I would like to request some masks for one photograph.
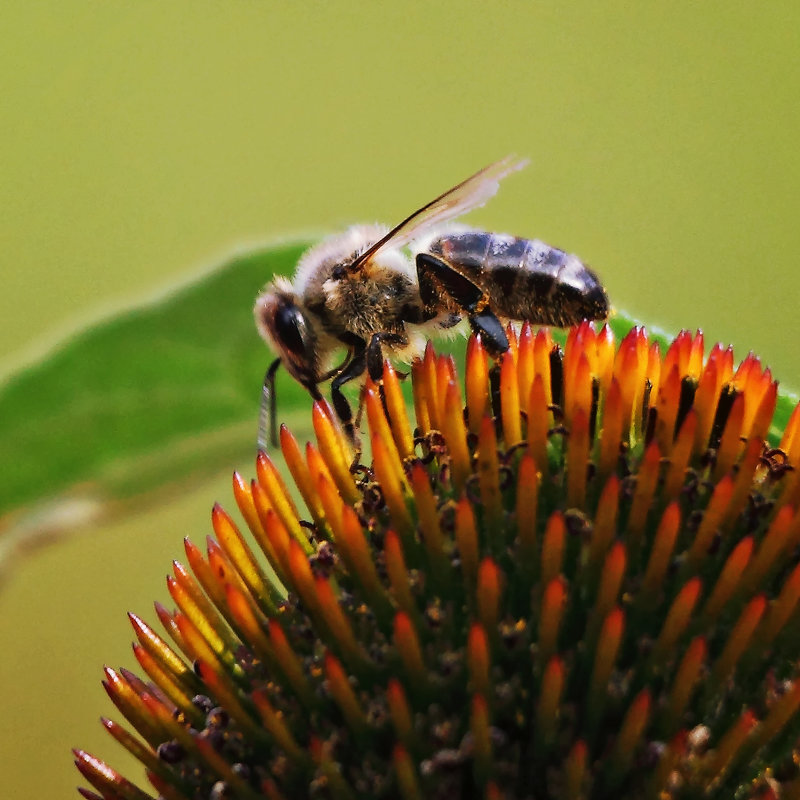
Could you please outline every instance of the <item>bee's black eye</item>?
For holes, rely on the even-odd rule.
[[[306,322],[301,312],[295,306],[283,305],[277,309],[275,316],[275,331],[283,346],[292,353],[302,356],[306,354]]]

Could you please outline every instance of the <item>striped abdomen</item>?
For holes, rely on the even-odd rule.
[[[428,250],[481,288],[488,297],[491,308],[498,316],[540,324],[565,327],[586,319],[594,320],[607,318],[609,309],[608,298],[596,274],[576,257],[540,241],[487,232],[471,231],[444,235],[433,240]]]

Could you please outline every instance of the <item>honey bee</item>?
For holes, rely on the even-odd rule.
[[[500,180],[528,163],[509,157],[484,168],[420,208],[390,230],[376,225],[356,225],[313,246],[300,258],[293,281],[277,276],[257,297],[254,310],[257,329],[278,356],[271,364],[264,379],[259,446],[264,447],[268,412],[273,443],[276,439],[274,378],[280,364],[316,399],[321,399],[319,385],[331,379],[331,397],[335,411],[351,438],[355,433],[350,406],[341,387],[367,373],[377,381],[381,376],[385,350],[404,361],[419,353],[428,335],[454,327],[464,316],[492,355],[499,357],[509,346],[502,319],[565,327],[585,319],[598,320],[608,317],[608,297],[596,274],[575,256],[536,240],[454,226],[451,221],[486,202],[497,192]],[[345,360],[334,367],[333,357],[346,348]]]

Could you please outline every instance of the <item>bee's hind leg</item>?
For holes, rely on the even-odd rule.
[[[415,257],[421,298],[426,308],[434,310],[441,306],[440,296],[442,292],[467,314],[473,332],[480,335],[483,343],[492,354],[497,356],[507,351],[510,346],[502,324],[489,307],[488,298],[481,288],[441,259],[429,253],[420,253]]]

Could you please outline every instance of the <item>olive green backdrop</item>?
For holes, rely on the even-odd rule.
[[[484,164],[511,152],[531,157],[531,168],[507,181],[496,201],[470,218],[476,224],[544,239],[581,255],[602,274],[615,304],[670,330],[701,326],[710,336],[760,353],[786,385],[800,387],[797,254],[800,177],[800,3],[717,2],[279,3],[266,0],[117,2],[6,0],[0,6],[0,260],[0,365],[7,371],[80,323],[157,291],[243,243],[374,219],[392,222]],[[185,534],[202,541],[214,498],[230,504],[226,464],[216,480],[158,508],[41,551],[21,566],[0,596],[0,683],[4,694],[0,749],[5,797],[71,797],[79,777],[70,765],[69,746],[87,747],[117,765],[129,764],[95,721],[100,713],[116,715],[99,686],[101,664],[133,666],[124,611],[136,609],[152,621],[151,600],[166,598],[163,577]]]

